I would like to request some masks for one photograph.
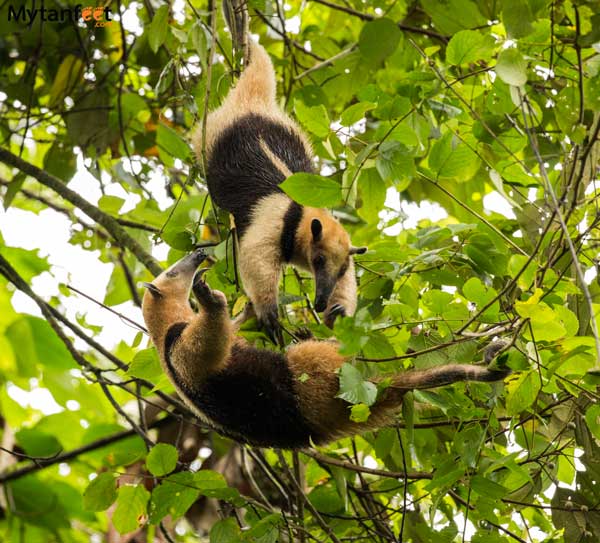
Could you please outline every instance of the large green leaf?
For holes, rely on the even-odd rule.
[[[111,472],[106,472],[100,474],[90,482],[83,494],[83,501],[85,509],[92,511],[103,511],[112,505],[117,498],[116,478]]]
[[[336,182],[330,179],[318,175],[302,172],[291,174],[279,187],[293,199],[300,204],[315,207],[327,207],[332,206],[340,202],[341,198],[341,186]]]
[[[454,137],[452,133],[449,132],[434,144],[429,155],[429,164],[438,179],[442,179],[453,180],[459,182],[463,182],[473,177],[480,165],[480,161],[477,155],[467,142]]]
[[[337,397],[341,398],[352,404],[362,403],[368,406],[373,405],[377,396],[377,387],[371,382],[364,380],[361,372],[349,363],[345,363],[341,368],[339,373],[340,389]]]
[[[508,378],[506,382],[506,407],[509,414],[514,415],[518,414],[528,409],[536,399],[541,387],[540,378],[538,372],[534,370],[529,370]]]
[[[147,457],[146,462],[146,466],[151,473],[156,476],[163,476],[173,471],[177,464],[178,455],[177,450],[172,445],[165,443],[158,443],[152,448]]]
[[[141,525],[145,523],[145,519],[147,512],[147,504],[150,498],[150,495],[143,485],[124,485],[119,488],[115,511],[112,517],[112,521],[115,527],[120,534],[124,534],[134,531]]]
[[[491,45],[488,40],[486,35],[476,31],[470,30],[464,30],[457,33],[453,36],[448,44],[446,51],[446,58],[448,62],[454,65],[461,65],[471,63],[483,58],[487,58],[491,51]]]
[[[499,55],[495,70],[498,76],[507,84],[515,86],[523,86],[527,81],[527,63],[522,54],[515,48],[512,47],[503,50]]]
[[[315,106],[308,106],[301,100],[294,100],[294,110],[298,119],[305,128],[320,138],[324,138],[329,134],[330,121],[327,111],[322,104]]]
[[[152,51],[156,53],[165,40],[169,29],[168,21],[169,15],[169,6],[163,3],[156,11],[152,20],[152,21],[147,30],[148,42]]]
[[[362,28],[359,39],[359,47],[361,54],[368,62],[375,63],[379,63],[393,53],[398,46],[402,35],[400,30],[396,24],[390,19],[386,18],[380,18],[366,23]]]

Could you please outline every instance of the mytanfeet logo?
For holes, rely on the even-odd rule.
[[[64,22],[71,21],[76,22],[83,21],[87,23],[93,23],[97,27],[108,26],[112,24],[112,13],[110,7],[98,6],[86,6],[79,4],[73,7],[56,9],[56,8],[37,7],[28,8],[22,5],[17,7],[9,3],[8,8],[8,20],[20,22],[30,25],[39,20],[50,22]]]

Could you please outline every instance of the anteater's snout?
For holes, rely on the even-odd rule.
[[[314,307],[317,312],[322,312],[326,309],[327,305],[327,298],[324,296],[317,296],[314,303]]]
[[[206,252],[203,248],[196,248],[191,255],[194,263],[198,267],[207,257],[208,256]]]

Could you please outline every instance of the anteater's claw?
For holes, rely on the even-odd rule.
[[[195,276],[193,281],[192,290],[199,303],[205,307],[210,308],[216,307],[222,305],[222,301],[214,295],[212,290],[202,277],[209,268],[205,268],[198,271]]]
[[[326,313],[324,317],[324,322],[329,328],[333,328],[335,320],[338,316],[342,317],[346,316],[346,310],[344,306],[340,304],[334,304]]]
[[[278,318],[277,308],[269,309],[259,320],[259,323],[261,327],[272,342],[280,346],[284,346],[282,330]]]

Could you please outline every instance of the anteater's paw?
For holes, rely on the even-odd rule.
[[[284,345],[283,340],[282,329],[278,319],[277,307],[273,306],[264,311],[259,318],[259,325],[273,343],[282,346]]]
[[[219,309],[224,307],[228,304],[225,295],[219,291],[211,290],[207,283],[201,278],[206,270],[200,270],[195,276],[192,286],[192,290],[199,303],[206,309]]]
[[[306,341],[315,339],[314,335],[310,329],[306,327],[299,327],[294,331],[294,335],[298,340],[302,341]]]
[[[347,315],[346,309],[343,305],[339,304],[335,304],[329,308],[328,308],[324,316],[324,322],[329,328],[333,328],[334,322],[337,317],[343,317]]]

